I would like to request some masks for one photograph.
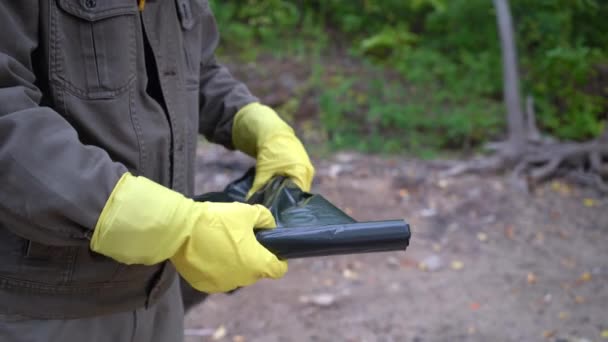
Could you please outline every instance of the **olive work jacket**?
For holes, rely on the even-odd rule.
[[[127,171],[146,177],[189,196],[193,193],[197,137],[200,132],[214,142],[230,147],[233,116],[241,107],[256,100],[242,83],[237,81],[213,57],[219,38],[215,21],[206,0],[147,0],[144,12],[139,12],[136,0],[1,0],[0,8],[0,317],[66,318],[85,317],[133,309],[154,303],[165,291],[177,274],[169,263],[150,266],[121,264],[89,250],[89,241],[98,218],[117,180]],[[155,85],[160,94],[153,96]]]

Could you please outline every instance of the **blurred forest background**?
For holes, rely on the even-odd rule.
[[[296,79],[288,96],[277,98],[271,94],[267,97],[285,118],[303,130],[302,134],[308,143],[317,141],[332,149],[354,149],[368,152],[405,153],[427,158],[454,151],[474,152],[484,143],[505,138],[506,115],[503,104],[500,43],[493,3],[488,0],[363,0],[351,1],[329,0],[237,0],[226,2],[210,0],[222,34],[220,55],[234,64],[250,63],[258,71],[264,60],[288,60],[289,68],[305,67],[304,77]],[[519,57],[522,97],[533,96],[538,126],[542,132],[563,140],[586,141],[603,133],[608,113],[608,2],[597,0],[510,0]],[[260,77],[279,78],[283,71],[272,64]],[[265,99],[264,89],[257,89],[256,79],[247,81],[257,95]]]
[[[312,192],[319,193],[359,221],[403,218],[411,224],[412,238],[407,251],[290,260],[290,270],[282,281],[264,281],[230,295],[215,295],[191,310],[186,319],[186,341],[280,342],[303,341],[391,342],[396,341],[524,341],[577,342],[608,341],[608,231],[608,0],[210,0],[222,37],[218,50],[220,60],[261,99],[295,127],[311,155],[316,171]],[[211,144],[200,144],[196,192],[219,191],[251,166],[251,159]],[[504,101],[503,82],[503,46],[510,46],[504,32],[514,33],[518,55],[521,101]],[[498,29],[497,21],[509,17],[506,4],[510,5],[514,30]],[[475,172],[483,169],[505,170],[513,173]],[[513,125],[514,112],[522,124]],[[541,134],[532,129],[531,116]],[[493,145],[493,153],[480,153]]]

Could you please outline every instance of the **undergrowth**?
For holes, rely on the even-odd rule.
[[[424,157],[432,157],[444,150],[471,151],[490,139],[498,139],[504,131],[500,50],[492,1],[485,0],[430,0],[340,1],[238,0],[227,2],[211,0],[222,33],[224,54],[237,54],[241,61],[254,61],[262,54],[271,54],[279,58],[296,58],[311,66],[311,75],[302,88],[313,89],[318,101],[318,119],[330,146],[339,149],[352,148],[373,152],[401,153],[408,152]],[[594,0],[510,0],[516,25],[524,94],[534,96],[540,129],[561,139],[584,140],[597,136],[605,127],[608,108],[608,36],[604,34],[608,29],[608,3]],[[295,99],[286,108],[298,103]]]

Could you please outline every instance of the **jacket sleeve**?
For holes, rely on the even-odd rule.
[[[215,19],[210,9],[207,8],[202,18],[203,44],[200,78],[200,121],[199,132],[205,136],[210,141],[221,144],[228,148],[233,149],[232,138],[232,126],[234,116],[241,108],[250,103],[260,101],[253,96],[245,85],[233,77],[226,67],[220,64],[216,59],[214,53],[219,41],[219,35]]]
[[[38,0],[0,1],[0,182],[0,229],[7,229],[24,238],[48,245],[86,245],[101,211],[114,186],[122,174],[127,171],[123,165],[113,162],[105,151],[100,148],[82,145],[74,128],[54,110],[40,105],[42,96],[33,69],[33,55],[38,47]]]

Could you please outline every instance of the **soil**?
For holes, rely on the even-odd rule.
[[[589,188],[581,188],[559,181],[544,184],[530,194],[514,190],[505,177],[498,175],[467,175],[450,179],[441,179],[438,172],[445,169],[445,162],[371,156],[354,153],[339,153],[315,162],[317,175],[313,189],[361,221],[402,218],[410,223],[413,235],[408,251],[292,260],[288,274],[282,280],[265,280],[229,295],[213,295],[186,316],[186,341],[387,341],[599,341],[608,339],[608,200]],[[205,143],[201,147],[197,186],[199,192],[218,190],[245,171],[253,162],[246,157]]]

